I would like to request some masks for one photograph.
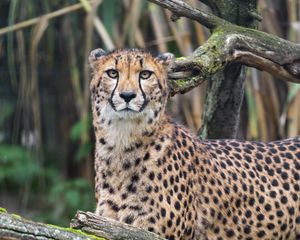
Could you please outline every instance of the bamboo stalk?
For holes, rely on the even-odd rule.
[[[10,26],[5,27],[1,29],[0,30],[0,36],[8,33],[14,31],[18,30],[34,25],[38,23],[43,19],[49,20],[50,19],[66,14],[71,12],[76,11],[83,8],[84,7],[82,3],[78,3],[58,10],[44,15],[39,17],[34,18],[20,22]]]
[[[154,34],[157,39],[162,39],[165,37],[166,33],[166,29],[163,29],[163,25],[161,19],[162,19],[162,15],[161,10],[159,7],[154,4],[150,4],[149,7],[150,17],[153,30]],[[159,43],[158,46],[157,46],[160,52],[166,52],[168,48],[166,43],[164,42],[157,42]]]

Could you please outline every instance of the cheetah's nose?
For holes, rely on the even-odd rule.
[[[120,93],[119,96],[124,99],[126,103],[129,103],[132,99],[136,97],[137,94],[135,92],[129,91],[124,91]]]

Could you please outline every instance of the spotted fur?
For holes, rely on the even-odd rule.
[[[167,70],[172,59],[169,55],[154,57],[148,53],[137,49],[119,50],[109,53],[99,49],[92,52],[90,59],[94,74],[91,84],[93,119],[96,137],[96,148],[95,155],[97,214],[140,227],[159,234],[168,239],[201,240],[242,239],[246,240],[257,239],[300,239],[300,137],[276,142],[267,143],[227,140],[201,141],[185,128],[172,122],[165,113],[165,108],[168,94],[167,77]],[[133,92],[137,95],[127,103],[119,95],[123,92]],[[112,69],[118,72],[118,79],[109,77],[107,71]],[[148,79],[141,79],[141,72],[146,70],[152,73]]]

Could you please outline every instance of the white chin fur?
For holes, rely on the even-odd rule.
[[[101,119],[105,118],[106,122],[111,120],[111,124],[105,126],[106,131],[106,138],[109,139],[108,142],[112,141],[111,142],[112,145],[116,146],[116,149],[122,149],[122,148],[130,145],[134,139],[134,135],[141,135],[144,130],[149,126],[147,122],[149,118],[154,116],[154,112],[149,106],[145,108],[142,112],[126,111],[114,111],[110,105],[106,105],[101,112],[101,116],[98,120],[98,122],[101,126]]]
[[[133,104],[129,104],[123,103],[121,105],[120,103],[117,107],[116,105],[116,112],[126,112],[127,109],[132,111],[135,112],[139,112],[140,108],[141,107]]]
[[[116,108],[116,112],[110,105],[106,105],[103,109],[102,107],[101,116],[108,120],[111,120],[113,123],[115,119],[116,120],[120,121],[128,119],[129,120],[139,119],[142,120],[146,120],[150,117],[154,117],[154,111],[150,108],[148,106],[140,112],[139,113],[140,107],[136,106],[131,106],[133,105],[126,106],[126,104],[121,104]],[[130,110],[123,110],[127,108],[132,109]],[[100,117],[99,122],[101,118],[102,117]]]
[[[125,110],[121,111],[117,111],[116,110],[115,115],[121,119],[131,119],[140,118],[146,115],[146,113],[142,112],[132,111],[128,110]]]

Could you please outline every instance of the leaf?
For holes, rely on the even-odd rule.
[[[91,143],[88,143],[81,145],[77,152],[76,151],[75,159],[78,161],[87,156],[90,155],[90,154],[92,150],[92,145]]]
[[[288,104],[292,102],[293,100],[297,95],[300,91],[300,84],[291,84],[291,87],[288,94],[287,98],[287,102]]]
[[[86,123],[84,120],[80,120],[73,125],[71,131],[71,135],[70,133],[71,140],[76,141],[74,140],[79,140],[82,135],[90,130],[92,126],[92,119],[91,115],[89,115]]]
[[[0,162],[8,164],[9,163],[14,163],[22,161],[22,160],[27,161],[28,161],[29,157],[29,153],[23,148],[19,146],[13,145],[0,144]]]
[[[78,189],[73,189],[75,190],[68,190],[65,195],[65,199],[67,204],[68,205],[72,208],[75,208],[79,206],[80,200],[80,195],[78,191],[76,190]]]
[[[0,144],[0,170],[1,168],[0,175],[0,180],[4,181],[5,180],[11,183],[19,185],[24,185],[24,181],[25,182],[29,181],[38,176],[40,170],[40,166],[39,166],[31,153],[27,150],[21,146]]]
[[[71,140],[74,140],[72,141],[80,139],[81,134],[82,132],[83,126],[82,121],[79,121],[73,125],[71,131]]]
[[[13,105],[8,102],[5,102],[0,105],[1,107],[0,106],[1,111],[0,118],[0,126],[2,126],[5,120],[11,116],[14,110],[14,109]]]

